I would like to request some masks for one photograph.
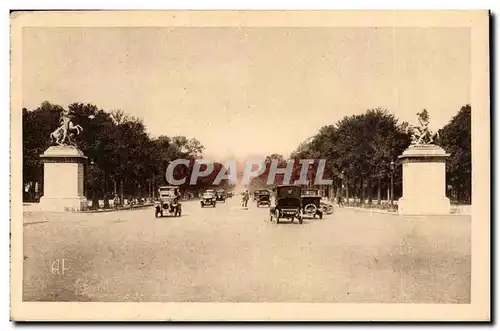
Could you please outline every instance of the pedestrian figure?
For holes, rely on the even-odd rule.
[[[113,201],[113,205],[115,210],[117,210],[119,206],[120,202],[120,200],[117,194],[115,194]]]
[[[337,198],[337,202],[339,206],[343,207],[344,205],[343,197],[342,196],[338,196]]]
[[[247,205],[249,198],[248,190],[247,190],[243,193],[242,202],[242,206],[246,208],[247,206]]]

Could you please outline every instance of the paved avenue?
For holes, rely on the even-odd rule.
[[[214,208],[201,208],[197,201],[184,202],[182,218],[155,218],[153,208],[103,213],[68,213],[24,212],[24,301],[116,301],[211,302],[295,302],[466,303],[470,302],[470,216],[410,217],[372,213],[337,208],[323,219],[305,220],[303,225],[269,223],[268,208],[258,208],[250,200],[248,210],[241,209],[239,197],[235,196]]]

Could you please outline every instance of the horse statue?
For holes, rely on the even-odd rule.
[[[406,132],[411,133],[412,145],[422,145],[431,144],[434,142],[435,138],[439,139],[439,132],[432,133],[428,127],[429,123],[429,116],[427,110],[424,109],[422,113],[417,113],[418,119],[420,126],[408,126]]]
[[[76,147],[76,143],[74,139],[75,131],[78,136],[83,129],[80,125],[74,125],[69,116],[69,111],[63,111],[60,121],[61,125],[55,130],[50,134],[51,141],[61,146],[68,146],[68,145]]]

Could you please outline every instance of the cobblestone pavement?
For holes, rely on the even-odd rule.
[[[350,209],[335,209],[334,214],[318,219],[305,220],[303,224],[270,224],[267,208],[257,208],[251,201],[247,210],[241,208],[238,196],[212,208],[201,208],[197,201],[184,202],[182,218],[155,218],[153,208],[92,214],[24,212],[24,301],[151,301],[178,302],[314,302],[392,303],[401,302],[426,303],[469,303],[471,278],[470,216],[410,217],[363,212]]]

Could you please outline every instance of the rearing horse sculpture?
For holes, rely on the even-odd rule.
[[[67,145],[71,145],[76,146],[76,144],[72,138],[74,135],[72,131],[76,131],[77,136],[84,129],[79,125],[74,125],[69,117],[69,113],[65,110],[61,115],[61,125],[49,135],[52,141],[61,146]]]
[[[429,123],[429,116],[427,110],[424,109],[423,112],[417,114],[420,127],[412,126],[407,127],[407,133],[411,132],[412,137],[412,145],[432,144],[434,142],[434,138],[439,138],[439,132],[432,133],[428,127]]]

